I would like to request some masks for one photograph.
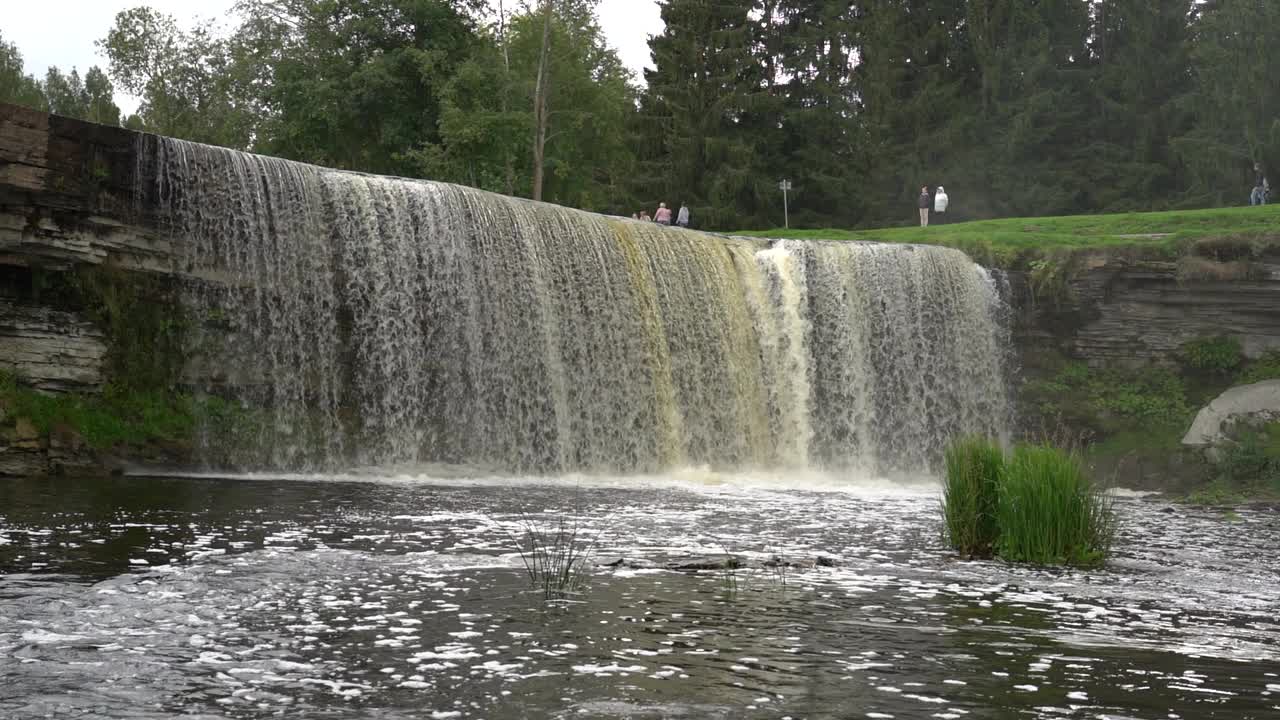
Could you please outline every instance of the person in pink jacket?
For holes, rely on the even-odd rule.
[[[667,207],[665,203],[660,203],[659,207],[655,213],[654,220],[656,223],[669,226],[672,221],[672,215],[671,210]]]

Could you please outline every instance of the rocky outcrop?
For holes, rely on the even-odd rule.
[[[0,103],[0,265],[33,266],[59,268],[110,263],[123,269],[167,272],[171,265],[168,243],[153,231],[155,220],[148,212],[148,184],[138,181],[148,173],[143,154],[135,150],[148,137],[131,131],[72,120]]]
[[[1026,274],[1019,277],[1017,341],[1021,350],[1051,347],[1069,357],[1085,360],[1092,366],[1172,366],[1180,363],[1182,347],[1193,340],[1224,335],[1239,340],[1245,358],[1255,358],[1280,349],[1280,257],[1264,257],[1245,261],[1192,257],[1177,261],[1136,257],[1132,252],[1106,251],[1084,254],[1071,260],[1077,264],[1068,283],[1052,298],[1034,299]]]
[[[0,297],[0,367],[12,371],[38,389],[48,391],[97,391],[103,383],[102,368],[107,349],[103,333],[95,326],[76,313]]]
[[[1203,447],[1219,444],[1226,439],[1225,427],[1236,421],[1256,419],[1268,422],[1280,419],[1280,379],[1231,388],[1200,411],[1190,429],[1181,442],[1185,445]]]

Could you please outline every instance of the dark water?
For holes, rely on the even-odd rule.
[[[1280,514],[1269,510],[1242,511],[1237,519],[1136,499],[1121,500],[1124,528],[1115,559],[1104,571],[1051,572],[955,561],[938,542],[937,498],[926,489],[794,489],[767,478],[722,478],[694,473],[662,480],[543,484],[506,481],[111,479],[92,481],[0,480],[0,717],[9,718],[891,718],[1278,718],[1280,712]],[[835,557],[833,568],[688,573],[656,569],[598,568],[582,602],[549,605],[529,588],[507,534],[524,519],[572,513],[600,537],[599,561],[663,562],[733,553],[753,559]]]

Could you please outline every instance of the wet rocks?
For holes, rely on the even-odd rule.
[[[39,447],[39,441],[41,437],[40,432],[29,418],[23,417],[18,417],[13,432],[13,438],[15,446],[23,448],[29,448],[34,449]]]
[[[762,560],[750,559],[735,555],[702,556],[659,563],[648,560],[622,558],[600,565],[607,568],[636,570],[647,569],[663,569],[676,572],[727,571],[746,569],[795,569],[799,570],[836,567],[841,564],[838,558],[824,554],[806,558],[787,558],[777,554]]]

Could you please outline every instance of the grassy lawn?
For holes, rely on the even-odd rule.
[[[1234,238],[1273,241],[1280,236],[1280,205],[1169,212],[1002,219],[920,227],[905,227],[869,230],[807,229],[780,229],[732,233],[737,235],[774,238],[815,239],[944,245],[961,249],[976,257],[984,256],[1007,263],[1020,255],[1039,255],[1046,251],[1112,247],[1125,247],[1149,250],[1156,254],[1178,255],[1192,242],[1205,239]]]

